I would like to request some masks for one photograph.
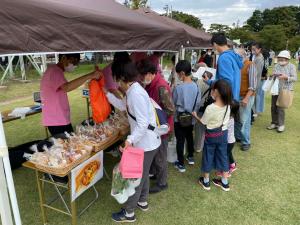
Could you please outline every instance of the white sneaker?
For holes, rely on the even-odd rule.
[[[285,126],[283,124],[282,126],[278,126],[277,131],[277,132],[281,133],[284,132],[285,128]]]
[[[272,124],[266,128],[269,130],[272,130],[277,128],[277,125],[273,124]]]

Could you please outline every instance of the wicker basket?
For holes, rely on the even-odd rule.
[[[80,164],[85,161],[89,158],[91,153],[89,152],[88,152],[79,159],[69,164],[65,167],[56,167],[48,166],[40,164],[33,162],[35,165],[35,167],[43,171],[44,172],[55,175],[60,176],[64,176],[67,174],[74,168]]]
[[[115,132],[115,133],[104,141],[99,142],[97,145],[94,145],[93,150],[94,152],[98,152],[106,149],[112,145],[118,140],[120,136],[119,137],[119,132]]]

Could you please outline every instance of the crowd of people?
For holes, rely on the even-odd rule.
[[[127,112],[130,125],[130,133],[120,150],[125,152],[127,147],[132,146],[144,149],[143,173],[140,185],[135,189],[135,194],[128,199],[121,211],[112,214],[112,219],[117,222],[132,222],[136,220],[134,211],[137,207],[143,211],[148,211],[148,193],[157,193],[168,189],[168,167],[167,158],[168,142],[175,134],[176,142],[177,161],[173,164],[179,172],[186,172],[185,162],[191,166],[195,164],[194,153],[202,151],[201,169],[202,173],[199,178],[199,185],[206,190],[210,190],[210,182],[225,191],[230,191],[228,179],[237,168],[233,150],[236,142],[240,142],[241,151],[248,151],[251,147],[251,126],[253,115],[257,117],[264,112],[264,84],[267,79],[278,79],[278,93],[272,96],[272,122],[267,128],[283,132],[285,128],[285,109],[277,104],[283,90],[293,92],[293,85],[297,78],[296,66],[289,62],[291,57],[289,52],[285,50],[280,52],[277,57],[277,61],[272,74],[266,74],[271,61],[263,55],[263,47],[258,43],[252,43],[251,48],[251,55],[242,45],[233,49],[228,45],[227,39],[224,34],[214,34],[211,40],[212,48],[202,52],[198,60],[196,53],[192,53],[192,63],[187,60],[181,60],[175,64],[175,56],[172,57],[173,69],[168,82],[164,79],[159,63],[159,59],[162,53],[156,53],[150,56],[145,53],[134,53],[130,55],[126,52],[119,52],[115,54],[113,62],[102,70],[96,70],[85,76],[69,82],[64,77],[64,72],[73,71],[79,60],[78,55],[70,54],[62,55],[58,64],[48,68],[43,78],[41,88],[43,108],[43,124],[49,127],[51,134],[73,130],[70,121],[70,111],[66,93],[76,88],[89,79],[105,79],[105,92],[109,101],[115,108]],[[157,123],[157,116],[153,106],[153,101],[157,103],[165,113],[169,126],[168,131],[162,134]],[[192,74],[193,68],[216,67],[216,74],[214,78],[210,72],[204,72],[201,79],[195,80]],[[150,186],[149,177],[155,181],[155,186]],[[214,179],[209,179],[215,169]]]

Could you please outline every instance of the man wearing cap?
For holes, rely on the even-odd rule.
[[[295,65],[289,62],[290,58],[291,58],[290,53],[289,51],[285,50],[280,52],[277,58],[278,58],[278,64],[275,65],[273,72],[273,76],[276,76],[279,80],[279,93],[283,90],[293,91],[294,82],[297,80],[297,74]],[[282,133],[285,129],[285,112],[284,108],[278,107],[276,103],[277,103],[278,97],[280,95],[273,95],[272,97],[271,112],[272,120],[271,125],[266,128],[270,130],[277,129],[277,132]]]

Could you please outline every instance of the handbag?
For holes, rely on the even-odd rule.
[[[123,152],[121,159],[120,166],[119,168],[123,178],[142,178],[143,170],[144,154],[144,150],[139,148],[129,147]]]
[[[286,109],[291,107],[292,106],[293,98],[293,91],[288,90],[286,89],[282,89],[281,91],[280,89],[279,95],[277,100],[276,105],[281,108],[285,108]]]
[[[170,126],[168,122],[168,118],[167,115],[155,101],[151,98],[150,98],[153,108],[155,116],[156,121],[156,125],[154,126],[150,124],[148,125],[147,129],[153,131],[157,130],[155,129],[158,128],[162,128],[159,133],[160,135],[164,135],[168,133],[170,129]],[[126,103],[126,107],[127,113],[136,123],[137,121],[137,120],[135,116],[131,114],[128,108],[128,106]]]
[[[193,117],[191,113],[186,111],[184,112],[179,112],[178,119],[178,121],[181,127],[188,127],[193,125]],[[196,99],[195,100],[192,111],[194,111],[196,106],[197,101],[199,93],[199,91],[197,91]]]
[[[210,105],[216,101],[212,98],[211,93],[211,88],[208,88],[210,89],[206,90],[202,96],[202,98],[208,94],[204,101],[203,106],[200,107],[199,112],[203,114],[205,111],[208,105]]]
[[[271,77],[269,79],[268,78],[264,84],[263,83],[262,90],[266,92],[271,90],[271,89],[273,85],[275,80]]]
[[[270,91],[271,95],[279,95],[279,80],[277,79],[276,78],[272,86]]]

